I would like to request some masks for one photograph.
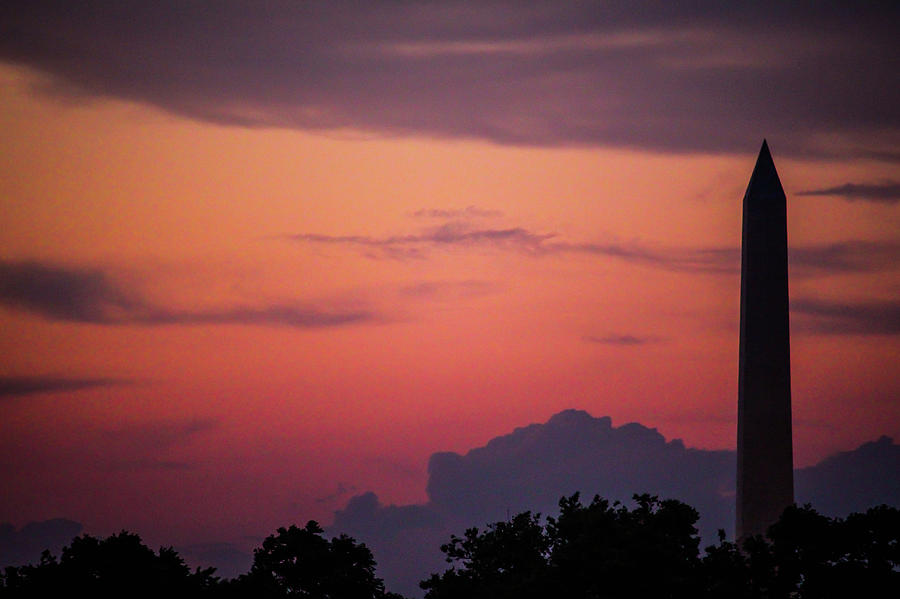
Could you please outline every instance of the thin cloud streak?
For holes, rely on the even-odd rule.
[[[0,399],[48,393],[62,393],[123,384],[122,380],[103,378],[72,378],[52,376],[0,376]]]
[[[461,281],[424,281],[409,285],[403,286],[398,290],[400,294],[407,297],[427,299],[434,299],[457,300],[461,298],[479,297],[498,291],[498,285],[490,282],[477,280],[463,280]]]
[[[191,470],[198,466],[195,462],[165,457],[167,452],[175,447],[186,444],[195,438],[219,428],[219,421],[207,418],[201,418],[182,421],[168,420],[125,425],[115,429],[103,431],[102,437],[112,450],[109,454],[112,458],[108,465],[110,471],[152,470],[173,471]]]
[[[259,306],[238,306],[192,310],[173,309],[149,304],[133,292],[124,290],[113,282],[104,272],[95,269],[49,265],[32,261],[20,262],[7,262],[0,260],[0,306],[21,310],[52,320],[93,324],[162,326],[167,325],[263,325],[299,328],[321,328],[377,321],[377,315],[367,310],[327,309],[301,304],[278,304]]]
[[[894,270],[900,267],[900,243],[891,241],[875,241],[852,240],[842,242],[803,246],[788,246],[789,265],[796,270],[798,276],[812,276],[826,274],[862,273]]]
[[[635,244],[605,243],[560,243],[548,244],[548,251],[560,253],[577,253],[610,257],[638,264],[672,271],[717,274],[736,274],[739,270],[740,250],[732,248],[675,248],[655,250]]]
[[[554,236],[534,233],[520,227],[500,229],[472,229],[466,223],[452,222],[416,234],[380,237],[350,235],[298,234],[284,236],[289,240],[318,244],[353,246],[366,250],[365,256],[372,258],[384,257],[402,260],[411,259],[424,259],[427,255],[426,246],[447,248],[456,247],[472,248],[483,247],[498,249],[509,249],[535,254],[544,252],[543,242]]]
[[[498,210],[484,209],[469,205],[463,209],[421,209],[411,213],[411,217],[418,218],[446,219],[497,218],[502,217],[504,213]]]
[[[803,331],[822,334],[871,335],[900,335],[900,301],[885,301],[861,303],[848,303],[810,298],[791,299],[790,306],[792,313],[800,315],[803,319],[796,322],[796,327]]]
[[[640,336],[628,334],[610,334],[602,337],[598,336],[586,335],[581,338],[588,343],[618,346],[634,346],[643,345],[660,341],[659,337],[649,336]]]
[[[520,227],[497,229],[475,229],[463,223],[448,223],[439,227],[416,234],[379,237],[348,235],[301,234],[285,236],[289,240],[316,244],[339,245],[382,251],[386,257],[423,259],[428,256],[428,249],[455,248],[485,248],[514,251],[533,256],[542,256],[568,253],[607,256],[631,262],[677,271],[727,273],[735,271],[735,259],[739,259],[739,250],[728,248],[713,248],[654,250],[635,244],[549,242],[559,236],[554,233],[539,233]],[[365,254],[370,257],[378,257],[369,251]]]
[[[842,197],[848,202],[863,201],[892,205],[900,203],[900,182],[891,181],[878,184],[856,183],[847,183],[842,185],[826,188],[800,191],[794,194],[800,196],[835,196]]]
[[[560,240],[557,233],[540,233],[519,227],[500,229],[479,229],[458,221],[414,234],[380,237],[349,235],[304,234],[286,235],[286,239],[303,243],[356,247],[372,258],[387,257],[397,259],[426,259],[430,251],[452,248],[485,248],[520,252],[533,257],[568,254],[608,257],[644,266],[678,272],[729,275],[739,275],[741,255],[740,247],[672,248],[654,248],[635,242],[623,243],[573,242]],[[836,274],[861,273],[893,270],[900,264],[900,242],[851,240],[820,245],[793,246],[788,249],[792,275],[803,278]]]
[[[307,308],[288,305],[274,305],[262,307],[241,306],[219,310],[212,309],[193,311],[183,311],[160,309],[150,309],[123,320],[119,324],[166,325],[260,325],[283,326],[299,328],[310,328],[329,327],[373,321],[376,317],[373,313],[366,311],[326,311],[315,308]]]

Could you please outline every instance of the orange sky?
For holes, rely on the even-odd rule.
[[[84,388],[0,398],[0,449],[5,490],[0,519],[17,524],[66,515],[101,533],[123,528],[148,531],[151,544],[260,534],[286,522],[317,518],[326,523],[348,497],[335,489],[375,490],[385,503],[424,500],[427,456],[436,451],[465,451],[507,431],[571,407],[651,426],[696,448],[734,448],[736,414],[739,277],[615,254],[612,247],[660,257],[740,245],[740,203],[761,139],[748,139],[741,153],[664,153],[597,145],[566,147],[498,144],[487,141],[379,134],[349,128],[326,133],[277,128],[249,128],[203,123],[134,101],[53,96],[30,87],[42,77],[20,66],[0,68],[0,260],[93,272],[140,304],[179,315],[166,322],[64,320],[11,304],[0,305],[0,376],[103,380]],[[897,331],[890,334],[832,334],[800,326],[794,313],[792,346],[795,464],[801,467],[884,434],[900,436]],[[778,155],[788,133],[775,131],[768,137],[788,198],[790,248],[818,248],[851,240],[896,245],[900,219],[896,204],[795,194],[854,181],[883,181],[897,175],[894,164],[875,160],[805,160]],[[895,302],[900,286],[897,268],[883,267],[853,271],[792,267],[791,297],[850,302]],[[271,305],[360,318],[340,323],[292,326],[258,315]],[[441,242],[433,235],[449,222],[464,236]],[[464,235],[475,231],[518,231],[504,239]]]

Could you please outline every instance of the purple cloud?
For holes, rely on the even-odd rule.
[[[900,301],[881,301],[861,303],[850,303],[807,298],[791,299],[790,306],[792,313],[802,317],[796,324],[799,329],[815,333],[859,335],[900,335]]]
[[[741,251],[739,247],[657,248],[637,242],[574,242],[563,240],[555,233],[542,233],[519,227],[494,229],[478,228],[464,222],[451,222],[413,234],[379,237],[356,235],[331,235],[311,233],[288,235],[284,238],[303,243],[342,246],[360,249],[365,255],[372,258],[387,257],[398,259],[424,259],[434,250],[452,248],[486,248],[519,252],[534,257],[567,254],[579,254],[607,257],[649,267],[679,272],[736,275],[740,272]],[[793,276],[810,277],[830,274],[875,272],[895,269],[900,262],[900,244],[890,241],[849,240],[843,242],[789,247],[789,258]]]
[[[634,346],[657,342],[661,339],[657,337],[651,336],[639,336],[628,334],[611,334],[604,336],[597,336],[587,335],[582,337],[583,340],[589,343],[619,346]]]
[[[735,452],[728,450],[709,450],[686,447],[680,439],[668,440],[656,430],[633,422],[614,427],[609,417],[596,418],[580,410],[566,410],[551,417],[547,422],[520,427],[466,453],[444,452],[432,454],[429,460],[428,503],[405,505],[383,505],[371,491],[352,498],[343,510],[336,511],[332,532],[346,532],[371,546],[379,560],[379,571],[389,588],[416,597],[417,581],[444,567],[438,547],[452,535],[526,510],[556,516],[559,497],[578,491],[589,497],[596,493],[608,499],[628,501],[633,493],[647,492],[688,502],[700,512],[699,530],[705,541],[713,542],[718,528],[733,530],[734,516]],[[811,502],[822,513],[839,517],[883,503],[900,504],[900,484],[885,472],[896,472],[900,457],[900,447],[885,436],[878,441],[832,457],[815,466],[795,471],[797,502]]]
[[[396,258],[423,258],[427,247],[435,248],[464,247],[487,247],[501,249],[512,249],[532,253],[542,253],[545,249],[542,243],[555,235],[549,234],[538,234],[519,227],[498,229],[478,229],[461,222],[449,222],[415,234],[378,237],[350,235],[298,234],[285,236],[293,241],[323,244],[353,246],[367,250],[375,250],[386,256]]]
[[[900,183],[893,181],[877,184],[855,183],[847,183],[842,185],[819,189],[808,190],[797,192],[797,196],[839,196],[850,202],[859,201],[864,201],[891,205],[900,203]]]
[[[411,213],[411,217],[418,218],[451,219],[497,218],[503,216],[503,212],[498,210],[483,209],[470,205],[463,209],[421,209]]]
[[[334,309],[302,304],[277,304],[258,306],[237,306],[191,310],[179,310],[147,303],[134,292],[120,287],[103,272],[96,269],[51,265],[35,262],[8,262],[0,260],[0,305],[29,312],[52,320],[111,325],[263,325],[302,328],[332,327],[374,321],[378,317],[367,310]]]
[[[900,161],[900,88],[893,84],[898,56],[895,27],[900,11],[896,3],[751,3],[622,1],[599,4],[540,1],[524,6],[499,0],[474,3],[454,0],[437,3],[275,2],[261,6],[235,0],[217,2],[215,7],[173,1],[96,3],[10,0],[0,7],[0,60],[43,73],[42,92],[93,97],[113,97],[151,104],[184,117],[234,126],[295,128],[309,130],[352,129],[382,134],[484,139],[503,144],[556,145],[601,145],[678,152],[746,152],[766,133],[785,154],[815,156],[865,156]],[[840,138],[840,145],[823,145],[819,139]]]
[[[74,378],[51,376],[0,376],[0,399],[7,398],[49,393],[62,393],[107,386],[121,384],[122,380],[103,378]]]

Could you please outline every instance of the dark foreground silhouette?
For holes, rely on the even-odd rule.
[[[741,547],[724,539],[700,552],[696,510],[683,502],[636,494],[633,508],[597,497],[584,505],[577,494],[559,500],[560,516],[546,519],[527,511],[481,529],[471,528],[442,547],[450,568],[420,583],[427,599],[567,598],[572,599],[629,598],[820,598],[860,596],[900,596],[900,510],[885,505],[841,519],[822,516],[809,506],[788,508],[766,536],[748,538]],[[211,568],[190,570],[175,550],[164,547],[157,552],[145,546],[137,535],[125,531],[102,540],[88,535],[77,536],[58,558],[45,551],[38,564],[6,568],[0,576],[1,598],[71,596],[104,597],[301,597],[309,599],[403,599],[384,590],[383,581],[375,575],[376,562],[369,548],[346,535],[327,540],[318,524],[312,520],[303,527],[280,528],[256,549],[250,571],[231,580],[220,580]]]
[[[701,554],[695,524],[699,516],[693,508],[677,500],[661,500],[649,495],[634,496],[634,509],[596,497],[589,505],[580,504],[578,494],[560,500],[560,515],[542,524],[540,517],[525,511],[508,521],[490,525],[483,531],[473,527],[441,548],[452,568],[441,574],[434,574],[421,584],[427,599],[536,598],[802,598],[900,596],[900,511],[883,505],[841,520],[822,516],[809,506],[788,508],[766,537],[748,538],[741,548],[725,539],[722,531],[718,542]]]

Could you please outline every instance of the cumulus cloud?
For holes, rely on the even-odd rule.
[[[0,260],[0,305],[29,312],[53,320],[110,325],[264,325],[303,328],[331,327],[372,321],[378,318],[368,310],[323,308],[314,305],[286,303],[257,306],[244,305],[190,310],[170,308],[152,304],[143,299],[134,291],[122,288],[105,273],[97,269],[54,265],[30,261],[14,262]]]
[[[883,436],[876,441],[866,443],[852,451],[842,452],[829,457],[818,464],[795,471],[795,485],[798,501],[811,501],[819,511],[833,517],[842,517],[850,513],[862,511],[868,507],[885,503],[896,506],[900,503],[900,477],[888,474],[900,472],[900,446],[889,437]]]
[[[350,499],[345,508],[336,512],[334,522],[328,533],[345,533],[367,544],[372,550],[378,562],[378,573],[386,582],[386,588],[409,597],[422,596],[417,583],[430,573],[443,570],[446,565],[438,547],[448,541],[451,532],[461,532],[461,528],[450,523],[454,521],[430,505],[410,505],[398,506],[382,504],[374,493],[368,492]]]
[[[614,427],[609,417],[595,418],[582,411],[568,410],[551,417],[548,422],[521,427],[463,455],[448,452],[433,454],[429,460],[428,503],[401,506],[383,505],[372,492],[353,497],[344,509],[336,512],[333,532],[347,532],[372,547],[389,589],[418,597],[417,582],[430,573],[444,568],[438,548],[453,534],[459,534],[466,528],[500,520],[525,509],[555,515],[559,497],[579,491],[586,497],[598,494],[610,499],[628,501],[633,493],[644,492],[677,498],[697,507],[701,514],[700,532],[706,542],[714,542],[717,529],[733,530],[736,456],[733,451],[713,451],[688,448],[679,440],[666,440],[660,433],[635,422]],[[797,472],[796,495],[798,502],[810,502],[826,514],[841,515],[882,503],[900,505],[900,490],[895,480],[885,481],[884,473],[897,471],[900,447],[885,437],[878,441]],[[852,484],[852,491],[833,492],[844,483]]]
[[[900,182],[890,181],[876,184],[862,183],[851,183],[825,188],[800,191],[795,194],[799,196],[836,196],[841,197],[850,202],[859,201],[887,204],[895,204],[900,203]]]
[[[106,4],[11,0],[0,7],[0,59],[44,74],[43,92],[126,99],[147,103],[188,118],[236,126],[270,126],[317,130],[347,129],[384,134],[484,139],[505,144],[593,144],[667,151],[744,152],[765,132],[790,132],[776,142],[784,154],[876,157],[897,162],[900,131],[900,91],[892,84],[898,53],[894,28],[900,10],[895,3],[788,3],[765,1],[748,4],[636,2],[588,3],[534,2],[525,7],[500,0],[472,3],[458,0],[436,3],[274,2],[259,6],[231,0],[210,7],[163,0],[151,3],[130,0]],[[840,144],[824,145],[821,140],[838,138]]]

